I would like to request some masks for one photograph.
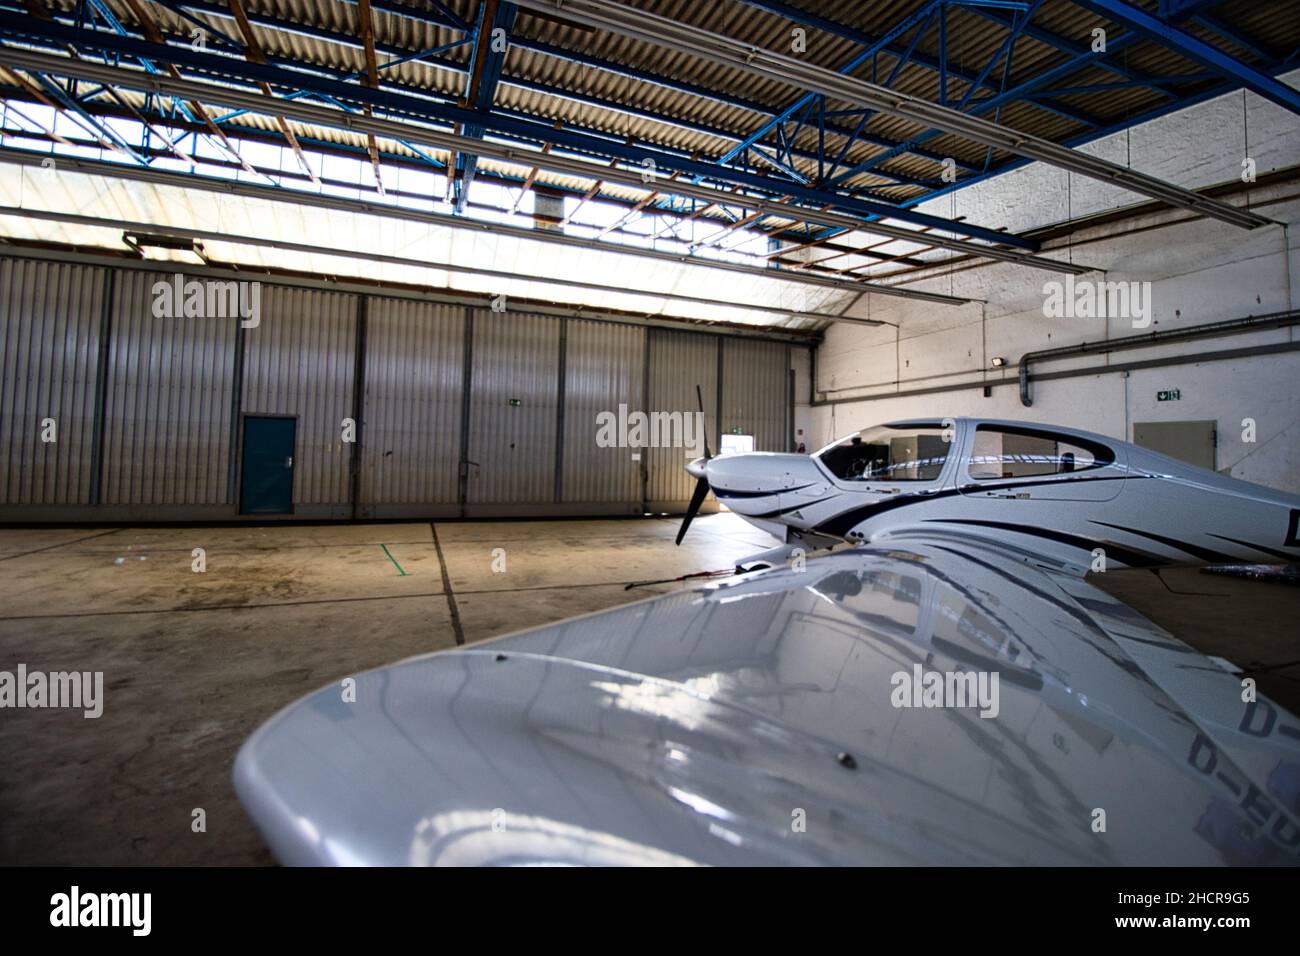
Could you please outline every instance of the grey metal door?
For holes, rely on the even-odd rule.
[[[1140,446],[1197,466],[1212,470],[1216,467],[1216,422],[1211,419],[1198,421],[1142,422],[1133,424],[1133,442]]]

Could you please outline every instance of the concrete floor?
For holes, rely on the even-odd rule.
[[[0,864],[240,864],[273,862],[233,795],[229,774],[235,751],[258,725],[292,700],[349,674],[434,650],[481,639],[619,604],[684,585],[667,584],[625,591],[625,583],[731,567],[737,558],[771,546],[771,539],[730,515],[701,517],[680,549],[672,545],[680,519],[437,523],[405,523],[254,526],[0,529],[0,670],[104,671],[104,715],[89,721],[78,710],[3,710],[0,720]],[[206,810],[207,833],[191,832],[192,810]],[[194,573],[192,549],[206,550],[207,571]],[[505,548],[506,572],[493,573],[493,550]]]
[[[625,591],[624,584],[728,567],[739,557],[770,546],[772,540],[729,514],[699,518],[681,549],[672,545],[678,519],[254,526],[0,529],[0,669],[104,671],[106,703],[97,721],[65,709],[0,711],[0,864],[252,864],[273,862],[234,797],[228,774],[236,749],[258,724],[303,694],[352,673],[429,651],[470,642],[684,586],[672,582]],[[1160,580],[1147,572],[1109,572],[1095,581],[1198,648],[1260,671],[1260,688],[1300,713],[1300,658],[1295,637],[1300,588],[1175,571]],[[205,548],[207,572],[193,573],[191,551]],[[192,811],[206,811],[207,833],[191,831]],[[491,570],[497,547],[505,549],[506,573]]]
[[[1212,574],[1192,567],[1159,571],[1117,571],[1090,575],[1088,580],[1204,654],[1225,659],[1256,680],[1260,692],[1300,716],[1300,586]]]

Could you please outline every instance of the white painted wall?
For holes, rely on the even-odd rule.
[[[1044,283],[1063,276],[1001,263],[926,277],[908,286],[980,300],[959,308],[867,295],[847,314],[897,324],[876,328],[841,323],[830,327],[816,357],[818,397],[849,402],[808,406],[806,390],[797,395],[796,427],[804,429],[809,451],[860,427],[899,418],[974,415],[1059,423],[1130,440],[1134,421],[1213,419],[1219,424],[1218,467],[1238,477],[1300,493],[1300,352],[1146,369],[1035,383],[1033,406],[1021,406],[1016,385],[1016,362],[1027,351],[1135,334],[1129,318],[1056,319],[1043,316]],[[1102,269],[1079,278],[1151,282],[1154,319],[1148,332],[1300,308],[1300,197],[1300,185],[1252,187],[1251,206],[1280,224],[1247,231],[1212,220],[1181,221],[1189,214],[1173,209],[1122,223],[1076,230],[1069,241],[1046,248],[1045,254]],[[1300,164],[1300,118],[1251,94],[1236,92],[1091,143],[1083,149],[1190,188],[1240,180],[1242,157],[1254,157],[1258,176]],[[927,212],[1018,232],[1143,202],[1144,197],[1037,163],[924,204]],[[1045,372],[1300,340],[1290,328],[1047,363]],[[960,391],[894,398],[889,393],[948,384],[970,384]],[[1240,441],[1243,418],[1257,422],[1257,441],[1251,446]],[[1179,388],[1181,401],[1156,402],[1157,390]],[[990,367],[994,355],[1007,359],[1003,370]],[[1300,70],[1282,78],[1300,87]],[[981,394],[985,383],[995,384],[990,398]]]

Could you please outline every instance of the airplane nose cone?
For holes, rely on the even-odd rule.
[[[693,477],[698,478],[704,478],[706,474],[707,459],[701,457],[694,460],[685,466],[686,470]]]

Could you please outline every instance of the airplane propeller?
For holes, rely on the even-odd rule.
[[[676,544],[680,545],[690,525],[703,503],[709,491],[709,484],[705,473],[701,473],[698,479],[682,524],[676,537]],[[707,427],[704,423],[704,410],[701,387],[697,384],[696,388],[701,417],[701,424],[703,436],[704,452],[703,461],[707,463],[712,457],[708,442]]]

